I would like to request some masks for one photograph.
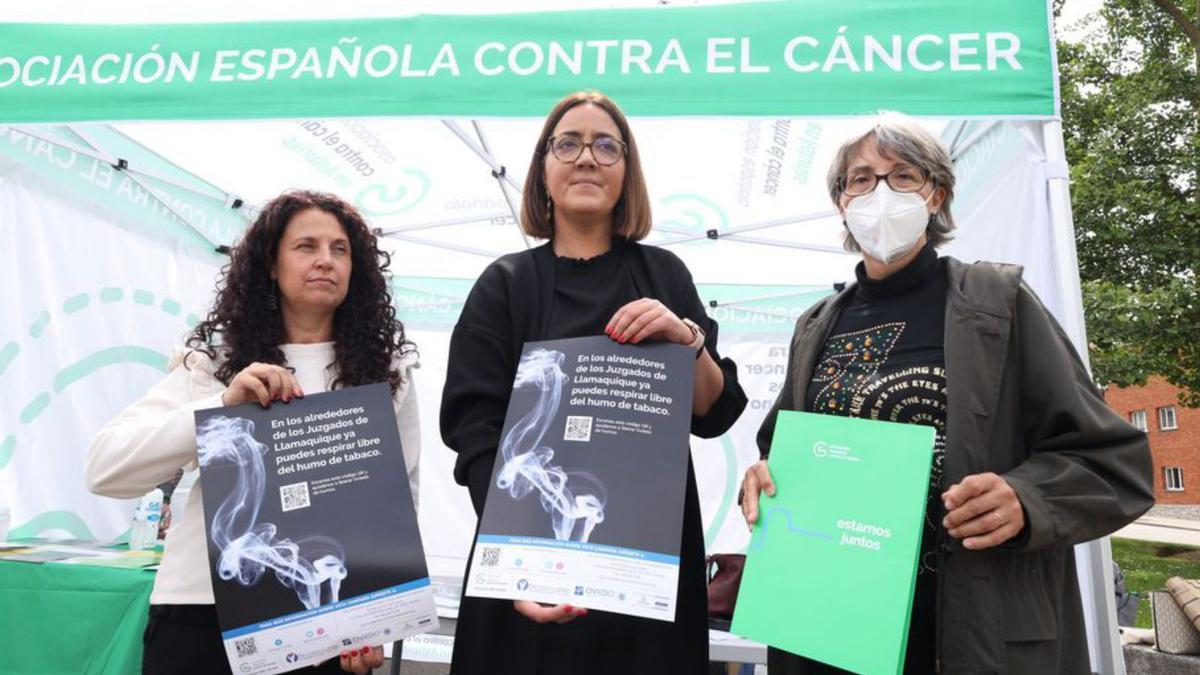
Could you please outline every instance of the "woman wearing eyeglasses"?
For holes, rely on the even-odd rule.
[[[440,421],[444,443],[458,453],[454,478],[468,487],[477,515],[482,513],[518,361],[524,342],[606,334],[617,342],[669,341],[696,349],[691,432],[702,437],[716,437],[731,426],[747,403],[732,361],[717,354],[717,324],[707,317],[686,266],[670,252],[636,243],[651,230],[650,205],[637,150],[626,119],[614,102],[595,91],[569,94],[553,108],[538,139],[524,187],[521,227],[531,236],[549,240],[542,246],[500,258],[483,272],[468,297],[452,336]],[[707,667],[706,599],[700,510],[690,459],[684,510],[676,621],[664,622],[563,606],[464,597],[460,608],[452,666],[455,675],[510,673],[702,673]]]
[[[748,524],[758,521],[760,493],[789,489],[771,481],[768,456],[794,450],[770,446],[778,410],[796,410],[933,426],[936,438],[904,673],[1091,673],[1072,545],[1106,535],[1135,519],[1154,503],[1147,439],[1107,407],[1060,327],[1021,279],[1021,267],[986,263],[965,264],[935,252],[955,228],[950,209],[955,183],[952,162],[939,141],[917,125],[892,119],[841,146],[828,175],[829,193],[845,221],[847,249],[862,252],[856,284],[814,306],[798,320],[791,346],[787,379],[758,436],[763,459],[746,472],[741,507]],[[768,665],[772,675],[841,673],[846,671],[773,649]]]

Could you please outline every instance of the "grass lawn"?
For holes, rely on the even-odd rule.
[[[1166,579],[1175,576],[1191,579],[1200,578],[1200,548],[1179,545],[1112,538],[1112,558],[1122,568],[1128,590],[1143,597],[1139,604],[1137,626],[1151,628],[1151,610],[1148,592],[1155,590],[1164,590]]]

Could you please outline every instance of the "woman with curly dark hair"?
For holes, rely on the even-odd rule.
[[[417,366],[416,353],[395,315],[384,274],[391,260],[355,208],[335,195],[291,190],[268,202],[237,246],[219,284],[213,309],[171,358],[166,379],[100,430],[90,450],[84,471],[91,491],[118,499],[138,497],[172,476],[180,467],[196,468],[194,411],[255,401],[263,406],[332,389],[386,381],[391,387],[412,493],[416,500],[420,434],[412,371]],[[177,525],[169,530],[163,558],[150,600],[150,617],[144,637],[144,673],[230,673],[217,622],[207,558],[199,480]],[[382,649],[368,646],[312,668],[318,672],[364,672],[383,663]]]

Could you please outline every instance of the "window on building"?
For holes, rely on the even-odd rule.
[[[1148,431],[1146,411],[1144,410],[1130,412],[1130,423],[1136,428],[1144,432]]]
[[[1178,467],[1164,467],[1165,481],[1165,489],[1168,491],[1184,491],[1183,475],[1182,468]]]
[[[1167,406],[1158,408],[1159,430],[1173,430],[1178,428],[1176,414],[1175,406]]]

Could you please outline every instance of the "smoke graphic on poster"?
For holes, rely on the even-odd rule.
[[[536,489],[542,507],[551,517],[556,540],[587,542],[597,524],[603,522],[607,493],[602,483],[588,472],[569,472],[551,463],[556,450],[541,443],[553,421],[561,403],[563,389],[568,380],[561,367],[564,355],[558,350],[536,349],[521,357],[514,382],[514,389],[532,388],[540,392],[534,408],[514,424],[502,439],[500,448],[504,463],[497,475],[497,486],[507,492],[514,500],[521,500]]]
[[[268,449],[253,437],[255,423],[244,418],[217,415],[206,420],[197,428],[197,445],[199,464],[204,467],[227,463],[238,467],[236,484],[218,508],[212,520],[210,537],[221,553],[216,568],[221,579],[247,586],[256,585],[267,571],[272,570],[281,585],[293,589],[306,610],[338,601],[341,583],[348,575],[344,548],[334,539],[320,535],[313,535],[293,541],[287,538],[276,539],[277,527],[269,522],[256,523],[264,494],[266,477],[263,455]],[[323,604],[321,594],[328,583]]]

